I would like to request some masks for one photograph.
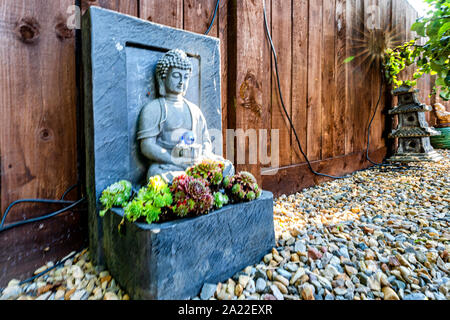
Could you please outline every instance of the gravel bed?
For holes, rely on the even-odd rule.
[[[223,283],[205,284],[199,295],[193,300],[233,300],[446,300],[450,299],[450,263],[448,254],[450,250],[450,151],[438,150],[446,158],[438,163],[423,163],[412,165],[405,169],[392,170],[387,167],[376,167],[355,173],[346,179],[330,181],[293,195],[279,197],[274,203],[274,214],[277,245],[260,263],[246,268]],[[88,251],[84,250],[61,266],[27,284],[19,285],[19,280],[12,280],[0,296],[0,300],[126,300],[130,299],[106,270],[100,270],[91,264]],[[36,270],[35,275],[54,264],[51,262]]]
[[[282,300],[448,300],[450,296],[450,264],[448,253],[450,249],[450,151],[438,151],[446,158],[438,163],[423,163],[412,165],[404,170],[376,167],[355,173],[349,178],[327,182],[290,196],[282,196],[275,200],[274,214],[277,245],[259,264],[248,267],[223,283],[205,285],[197,299]]]
[[[74,257],[66,260],[64,264],[55,268],[46,274],[35,279],[33,282],[20,285],[18,280],[12,279],[1,295],[0,300],[130,300],[130,298],[119,286],[107,271],[94,266],[90,260],[88,248],[77,254],[73,253],[67,255]],[[50,262],[35,271],[34,274],[37,275],[54,266],[54,262]]]

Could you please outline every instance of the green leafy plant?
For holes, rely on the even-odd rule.
[[[231,177],[225,177],[223,182],[225,189],[226,194],[235,202],[251,201],[256,199],[260,197],[262,192],[255,178],[251,173],[243,171]]]
[[[343,62],[345,64],[349,63],[355,59],[357,57],[355,56],[350,56],[346,58]]]
[[[125,213],[124,218],[131,222],[135,222],[143,217],[148,224],[159,221],[163,209],[169,207],[173,201],[172,195],[168,186],[162,179],[160,176],[155,176],[150,179],[148,185],[145,187],[141,188],[136,198],[127,205],[124,210]]]
[[[196,178],[201,178],[206,180],[209,184],[209,186],[212,190],[217,191],[219,190],[223,180],[224,163],[222,162],[210,160],[205,160],[200,163],[194,166],[187,169],[186,171],[187,175]]]
[[[211,210],[214,204],[214,198],[210,191],[209,184],[205,179],[192,177],[187,175],[182,175],[175,178],[170,188],[175,202],[171,208],[176,215],[180,217],[185,217],[189,215],[200,215],[205,214],[210,210]]]
[[[123,207],[126,206],[132,194],[132,185],[129,181],[123,180],[113,184],[103,191],[101,196],[100,201],[105,208],[99,212],[100,217],[104,217],[107,212],[114,206],[119,206]]]
[[[416,86],[417,80],[425,74],[436,75],[436,81],[433,93],[439,88],[441,98],[445,100],[450,100],[450,65],[449,61],[450,57],[450,2],[447,0],[424,0],[432,7],[427,17],[419,18],[412,26],[412,30],[416,32],[421,37],[427,37],[427,42],[423,45],[419,44],[417,40],[413,40],[395,48],[386,50],[386,55],[384,65],[386,72],[386,77],[391,84],[396,88],[404,84],[411,86]],[[402,70],[415,62],[417,68],[413,80],[403,81],[399,81],[397,77]]]
[[[398,80],[398,75],[407,67],[411,65],[415,62],[415,58],[417,53],[414,49],[415,45],[415,40],[411,40],[411,41],[404,44],[393,49],[386,49],[385,53],[384,64],[385,76],[389,84],[393,84],[394,89],[404,85],[411,87],[417,85],[417,79],[420,78],[423,73],[423,69],[418,69],[414,75],[414,80]]]

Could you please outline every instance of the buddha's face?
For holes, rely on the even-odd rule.
[[[166,93],[179,94],[185,94],[187,90],[189,82],[191,75],[191,70],[184,70],[177,68],[171,68],[168,73],[165,80]]]

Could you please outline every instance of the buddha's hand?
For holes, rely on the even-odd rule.
[[[193,165],[199,161],[200,157],[200,153],[198,147],[198,146],[193,145],[189,146],[187,145],[182,144],[175,146],[173,150],[172,151],[172,160],[176,165],[187,168]]]

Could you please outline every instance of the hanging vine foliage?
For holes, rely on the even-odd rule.
[[[412,25],[412,30],[416,32],[421,37],[425,37],[429,40],[423,45],[418,44],[418,39],[412,40],[392,49],[387,49],[384,61],[385,75],[389,82],[396,88],[404,84],[411,86],[415,86],[418,80],[425,74],[436,75],[436,81],[433,91],[434,95],[439,88],[440,97],[445,100],[450,100],[450,66],[449,62],[450,56],[450,0],[424,0],[429,4],[431,9],[426,17],[420,18]],[[408,80],[404,81],[398,80],[399,73],[407,67],[415,63],[417,68],[412,80]]]

